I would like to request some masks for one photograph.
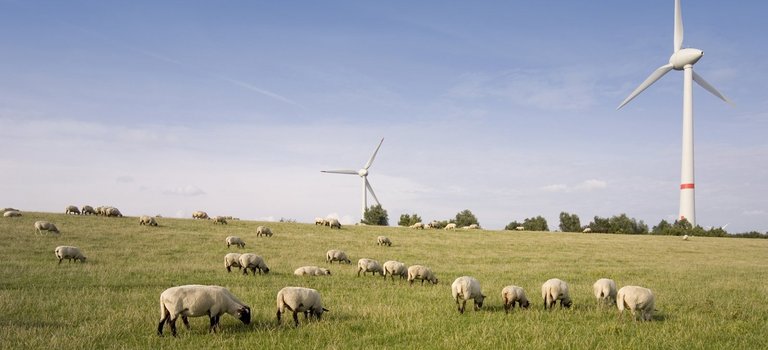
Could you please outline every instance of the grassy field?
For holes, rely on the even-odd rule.
[[[236,348],[240,346],[295,349],[426,348],[496,349],[501,348],[578,348],[593,349],[660,348],[768,349],[768,240],[695,237],[686,242],[677,237],[486,231],[418,231],[405,228],[345,226],[340,231],[308,224],[232,221],[227,226],[189,219],[158,218],[161,227],[139,227],[137,218],[111,218],[30,212],[19,218],[0,218],[0,347],[32,349],[121,348]],[[225,286],[253,309],[252,323],[246,326],[227,314],[222,317],[220,333],[207,334],[208,317],[191,319],[192,330],[185,330],[178,321],[179,337],[158,337],[155,332],[159,316],[159,295],[165,288],[183,284],[213,284]],[[655,291],[657,312],[652,322],[632,322],[629,315],[620,321],[615,308],[598,308],[592,295],[591,284],[600,277],[614,278],[618,285],[642,285]],[[290,321],[276,326],[275,295],[284,286],[303,286],[319,289],[328,310],[322,321],[304,322],[296,329]],[[403,280],[386,281],[379,277],[356,277],[356,260],[363,257],[430,266],[440,279],[439,285],[409,285]],[[450,283],[462,274],[477,277],[487,297],[483,310],[459,315],[450,294]],[[272,271],[266,275],[248,276],[224,270],[223,257],[228,251],[254,252],[263,256]],[[544,312],[539,286],[553,276],[569,282],[574,307]],[[293,277],[294,268],[305,265],[327,266],[323,257],[328,249],[342,249],[350,255],[353,265],[332,265],[330,277]],[[499,291],[511,283],[524,287],[532,303],[532,309],[504,314]],[[58,262],[52,250],[59,245],[79,245],[89,259],[85,264]],[[42,219],[54,222],[63,233],[59,236],[35,236],[33,222]],[[248,243],[245,249],[227,248],[224,242],[227,235],[238,235]],[[262,223],[272,228],[274,237],[255,237],[256,227]],[[393,247],[376,246],[376,236],[384,234],[393,239]]]

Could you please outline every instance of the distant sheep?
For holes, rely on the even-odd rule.
[[[541,290],[544,301],[544,305],[545,311],[547,308],[551,309],[556,303],[559,299],[561,307],[568,308],[572,305],[572,300],[570,299],[568,287],[567,283],[559,279],[554,278],[546,281],[542,286]]]
[[[503,288],[501,294],[504,306],[505,313],[508,313],[510,309],[514,309],[516,302],[520,308],[529,309],[530,303],[527,297],[523,288],[518,286],[510,285]]]
[[[384,245],[391,246],[392,244],[391,240],[388,237],[384,236],[378,236],[377,239],[377,245]]]
[[[362,271],[364,276],[367,272],[371,272],[373,277],[378,272],[381,276],[385,277],[383,269],[380,263],[376,260],[364,258],[360,258],[358,262],[358,266],[357,275],[359,277]]]
[[[17,209],[11,207],[8,207],[0,209],[0,212],[15,211],[19,211],[21,210]]]
[[[244,248],[245,247],[245,243],[240,237],[234,236],[229,236],[225,239],[228,249],[231,245],[235,245],[240,248]]]
[[[120,217],[124,216],[122,214],[117,208],[113,207],[108,207],[104,209],[105,216],[110,217]]]
[[[613,304],[616,302],[617,290],[616,283],[612,279],[602,278],[596,281],[593,285],[593,292],[599,304]]]
[[[34,225],[36,232],[37,233],[43,235],[42,231],[46,231],[51,232],[58,234],[60,234],[60,232],[56,226],[54,224],[47,221],[35,221]]]
[[[456,303],[459,311],[462,315],[465,310],[466,302],[471,299],[474,301],[474,308],[477,312],[482,306],[486,296],[482,294],[479,281],[473,277],[467,276],[457,277],[451,286],[452,292],[452,296]]]
[[[210,219],[212,220],[214,224],[227,224],[227,221],[225,217],[221,216],[215,216]]]
[[[86,258],[78,247],[70,246],[57,246],[54,251],[56,256],[59,260],[59,265],[63,259],[67,259],[70,263],[72,260],[79,261],[82,263],[85,262]]]
[[[636,321],[639,318],[645,321],[650,321],[655,307],[655,298],[651,290],[649,289],[637,286],[627,286],[620,288],[617,294],[617,306],[621,316],[625,308],[630,310]]]
[[[331,226],[329,227],[334,228],[341,229],[341,225],[339,221],[340,220],[333,218],[335,219],[329,219],[328,222],[328,226]]]
[[[519,226],[515,227],[515,230],[520,231],[526,230],[525,229],[525,227],[523,226]]]
[[[239,258],[239,263],[243,269],[243,274],[247,275],[248,268],[250,268],[254,276],[256,273],[257,268],[260,274],[264,273],[267,274],[270,270],[264,261],[262,257],[252,253],[244,253]]]
[[[455,230],[457,226],[455,223],[451,223],[447,224],[444,228],[444,230]]]
[[[685,235],[681,238],[686,241],[689,240],[689,236],[687,235]]]
[[[8,210],[10,211],[5,211],[3,214],[4,217],[20,217],[22,216],[21,212],[13,210]]]
[[[270,228],[265,226],[258,226],[256,232],[256,236],[262,236],[271,237],[273,234]]]
[[[413,265],[408,268],[408,275],[407,279],[410,285],[412,285],[415,279],[420,279],[422,286],[425,280],[435,284],[439,283],[437,278],[430,268],[422,265]]]
[[[588,233],[592,232],[592,229],[589,227],[585,228],[582,232],[584,233]]]
[[[84,205],[81,209],[81,214],[84,215],[97,215],[97,213],[92,206],[88,205]]]
[[[462,227],[464,228],[462,229],[478,229],[480,228],[479,225],[475,224],[471,224],[467,226]]]
[[[241,255],[240,253],[229,253],[224,256],[225,267],[227,271],[227,272],[231,272],[231,267],[237,267],[238,269],[242,269],[242,266],[240,264],[239,259]]]
[[[209,217],[207,213],[203,211],[194,211],[192,214],[193,219],[209,219]]]
[[[155,219],[154,217],[144,215],[140,217],[139,224],[142,225],[154,226],[158,226],[158,224]]]
[[[77,207],[73,205],[68,205],[65,210],[65,214],[81,215],[81,211]]]
[[[293,312],[293,318],[295,326],[299,326],[298,315],[300,312],[304,313],[306,320],[310,315],[314,316],[317,320],[321,319],[324,312],[330,311],[323,307],[320,293],[314,289],[299,287],[285,287],[278,292],[276,300],[277,310],[277,323],[281,324],[281,315],[287,311]]]
[[[338,263],[345,262],[351,265],[351,262],[346,253],[342,251],[338,250],[329,250],[326,254],[326,262],[332,264],[334,260],[340,262]]]
[[[424,224],[422,222],[418,222],[411,225],[410,224],[409,228],[416,229],[424,229]]]
[[[315,225],[320,225],[322,226],[326,224],[326,219],[324,218],[316,217],[315,220]]]
[[[386,261],[383,265],[384,275],[385,279],[387,275],[390,275],[392,280],[394,280],[394,276],[399,276],[401,280],[407,278],[408,270],[405,264],[397,261]]]
[[[316,266],[304,266],[298,268],[294,271],[294,275],[299,276],[306,276],[304,275],[313,276],[318,276],[331,275],[331,271],[325,268],[320,267]]]
[[[158,335],[162,336],[163,329],[165,324],[170,324],[172,334],[175,338],[177,331],[175,323],[180,315],[186,328],[190,329],[188,317],[194,317],[209,316],[210,320],[209,332],[215,332],[219,325],[220,317],[226,313],[235,317],[245,324],[250,324],[251,318],[251,312],[250,307],[244,304],[227,289],[220,286],[186,285],[168,288],[160,294],[160,321],[157,328]]]

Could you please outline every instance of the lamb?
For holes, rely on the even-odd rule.
[[[593,291],[599,305],[600,304],[613,304],[616,302],[617,290],[616,283],[612,279],[602,278],[596,281],[593,285]]]
[[[262,257],[252,253],[244,253],[239,258],[239,263],[243,269],[243,274],[246,275],[249,268],[251,269],[254,276],[255,276],[257,268],[259,270],[259,274],[265,273],[269,273],[269,268],[265,263]]]
[[[42,235],[42,231],[49,231],[60,235],[60,231],[58,229],[54,224],[47,221],[35,221],[34,225],[36,232]]]
[[[160,294],[160,321],[157,328],[158,335],[162,336],[164,324],[170,324],[172,335],[177,336],[176,321],[180,315],[186,328],[191,329],[187,317],[199,317],[207,315],[210,319],[209,332],[215,332],[219,324],[220,318],[224,313],[234,316],[246,325],[250,324],[251,318],[251,312],[250,307],[244,304],[226,288],[213,285],[185,285],[168,288]]]
[[[299,324],[298,317],[298,312],[303,312],[306,320],[310,314],[320,320],[324,312],[330,311],[323,307],[320,293],[314,289],[299,287],[285,287],[278,292],[276,300],[277,308],[277,320],[278,326],[281,322],[281,315],[287,310],[293,312],[293,318],[296,328]]]
[[[378,272],[381,276],[385,277],[382,267],[378,261],[373,259],[361,258],[358,262],[358,267],[357,276],[359,277],[362,271],[364,276],[366,272],[371,272],[373,277]]]
[[[408,266],[407,279],[410,285],[412,285],[415,279],[420,279],[423,286],[425,280],[437,285],[438,281],[435,275],[430,268],[422,265],[413,265],[409,267]]]
[[[203,211],[194,211],[192,214],[193,219],[209,219],[209,217],[207,213]]]
[[[455,230],[456,228],[456,224],[454,223],[451,223],[447,224],[444,228],[444,230]]]
[[[416,229],[424,229],[424,224],[421,222],[417,222],[410,226],[409,227],[409,228]]]
[[[338,219],[333,218],[328,220],[328,224],[326,224],[332,228],[334,228],[341,229],[341,225]]]
[[[408,270],[405,264],[397,261],[393,261],[389,260],[391,261],[386,261],[383,265],[384,275],[385,279],[387,275],[390,275],[393,281],[395,275],[400,276],[401,279],[407,278]]]
[[[639,315],[641,319],[645,321],[651,321],[653,312],[655,307],[655,298],[651,290],[643,287],[635,286],[625,286],[618,290],[616,303],[619,310],[619,316],[623,315],[624,309],[628,307],[636,321]]]
[[[474,299],[474,307],[477,312],[482,306],[486,296],[482,294],[479,281],[473,277],[467,276],[463,276],[457,278],[452,284],[451,288],[452,290],[452,296],[458,307],[458,311],[463,314],[465,309],[466,302],[470,299]]]
[[[226,218],[222,216],[215,216],[210,219],[212,220],[214,224],[228,224]]]
[[[510,285],[503,288],[501,294],[504,305],[505,313],[508,313],[510,309],[514,309],[516,302],[520,308],[529,309],[530,303],[525,293],[524,289],[518,286]]]
[[[94,208],[89,205],[83,205],[81,209],[81,214],[84,215],[96,215],[97,213],[94,209]]]
[[[22,216],[21,212],[13,210],[8,210],[10,211],[5,211],[3,214],[4,217],[20,217]]]
[[[239,259],[241,255],[240,253],[229,253],[224,256],[225,267],[227,271],[227,272],[231,272],[231,267],[237,267],[238,269],[242,269]]]
[[[544,301],[544,305],[545,311],[547,308],[551,309],[556,303],[559,299],[561,307],[568,308],[573,304],[570,298],[567,283],[557,278],[553,278],[546,281],[542,286],[541,290]]]
[[[78,215],[82,214],[81,213],[77,206],[72,205],[68,205],[65,210],[65,214],[69,214]]]
[[[270,228],[263,226],[258,226],[256,232],[256,236],[264,236],[271,237],[273,234]]]
[[[144,215],[140,217],[139,224],[142,225],[154,226],[158,226],[158,224],[155,219],[154,217]]]
[[[333,261],[338,261],[339,263],[344,262],[351,264],[351,262],[346,253],[342,251],[338,250],[329,250],[326,254],[326,262],[329,263],[333,264]]]
[[[226,238],[226,242],[228,249],[231,245],[235,245],[240,248],[244,248],[245,247],[245,243],[240,237],[234,236],[229,236]]]
[[[391,240],[388,237],[384,236],[378,236],[377,239],[377,245],[384,245],[391,246],[392,244]]]
[[[327,269],[316,266],[304,266],[298,268],[294,271],[294,275],[299,276],[309,275],[310,276],[316,276],[331,275],[331,271]]]
[[[59,265],[63,259],[67,259],[70,263],[72,260],[79,261],[82,263],[85,262],[86,258],[78,247],[70,246],[57,246],[54,251],[56,256],[59,260]]]

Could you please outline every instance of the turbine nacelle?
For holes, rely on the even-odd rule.
[[[366,169],[361,169],[357,172],[360,177],[366,177],[368,174],[368,170]]]
[[[693,65],[701,59],[703,55],[703,51],[698,49],[692,48],[687,48],[676,51],[670,58],[669,62],[674,70],[682,70],[688,65]]]

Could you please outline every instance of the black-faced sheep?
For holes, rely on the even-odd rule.
[[[35,221],[34,225],[36,232],[37,233],[42,235],[42,231],[51,232],[58,234],[60,234],[60,232],[56,226],[54,224],[47,221]]]
[[[444,230],[455,230],[457,226],[455,223],[451,223],[447,224],[444,228]]]
[[[323,307],[320,293],[314,289],[299,287],[285,287],[278,292],[276,300],[277,312],[276,311],[277,323],[280,324],[282,315],[287,310],[292,312],[295,326],[299,326],[298,315],[300,312],[304,313],[306,320],[310,315],[320,320],[324,312],[330,311]]]
[[[21,212],[13,210],[11,210],[3,212],[3,217],[20,217],[22,216]]]
[[[193,219],[209,219],[209,217],[207,213],[203,211],[194,211],[192,214]]]
[[[81,211],[77,207],[73,205],[68,205],[65,210],[65,214],[81,215]]]
[[[227,272],[231,272],[231,267],[237,267],[238,269],[242,269],[242,266],[240,264],[239,259],[241,255],[240,253],[229,253],[224,256],[225,266]]]
[[[234,236],[229,236],[225,239],[228,249],[231,245],[235,245],[240,248],[244,248],[245,247],[245,243],[240,237]]]
[[[471,299],[474,301],[474,307],[477,312],[482,306],[486,296],[482,294],[481,287],[479,281],[473,277],[467,276],[463,276],[458,278],[453,282],[451,287],[452,291],[452,296],[456,303],[458,308],[458,311],[463,314],[465,307],[467,301]]]
[[[273,234],[270,228],[265,226],[258,226],[256,232],[256,236],[262,236],[271,237]]]
[[[573,304],[570,297],[567,283],[559,279],[554,278],[546,281],[542,286],[541,290],[544,301],[544,308],[547,309],[547,308],[551,309],[559,299],[561,307],[568,308]]]
[[[345,262],[351,265],[351,261],[348,257],[346,253],[340,250],[329,250],[326,254],[326,262],[332,264],[334,260],[340,262],[338,263]]]
[[[96,215],[97,213],[95,209],[92,206],[88,205],[84,205],[81,209],[81,214],[84,215]]]
[[[617,293],[617,289],[616,284],[612,279],[602,278],[596,281],[593,285],[593,292],[599,304],[614,304],[616,300]]]
[[[214,224],[228,224],[226,218],[222,216],[215,216],[210,218],[212,220]]]
[[[372,259],[362,258],[358,260],[358,265],[357,276],[359,277],[362,271],[364,276],[367,272],[371,272],[373,277],[378,272],[381,276],[385,277],[384,272],[381,265],[378,261]]]
[[[438,280],[435,275],[430,268],[422,265],[413,265],[408,268],[407,279],[410,285],[412,285],[415,279],[420,279],[423,286],[425,280],[426,280],[434,284],[438,284]]]
[[[341,229],[341,225],[338,219],[329,219],[328,222],[328,226],[331,226],[329,227],[334,228]]]
[[[397,261],[393,261],[389,260],[391,261],[386,261],[383,265],[384,275],[385,279],[387,275],[390,275],[392,280],[394,280],[394,276],[400,276],[401,280],[407,278],[408,270],[405,264],[401,262]]]
[[[514,309],[516,302],[520,308],[529,309],[530,303],[525,293],[524,289],[518,286],[510,285],[503,288],[501,294],[504,306],[505,313],[508,313],[510,309]]]
[[[158,226],[158,224],[155,219],[154,217],[144,215],[140,217],[139,222],[140,225],[157,226]]]
[[[243,274],[247,275],[248,268],[250,268],[254,276],[258,268],[260,274],[265,273],[269,273],[270,269],[268,267],[265,263],[262,257],[252,253],[244,253],[239,258],[239,262],[243,269]]]
[[[625,286],[618,290],[616,301],[620,316],[622,315],[625,308],[630,310],[636,321],[639,318],[645,321],[651,321],[653,312],[655,307],[655,297],[650,289],[637,286]]]
[[[157,328],[158,335],[162,336],[163,329],[165,324],[170,324],[172,334],[175,338],[177,331],[175,323],[180,315],[186,328],[190,328],[188,317],[194,317],[209,316],[210,320],[209,332],[215,332],[219,325],[221,315],[228,313],[248,325],[251,320],[251,312],[250,307],[244,304],[227,289],[220,286],[185,285],[168,288],[160,294],[160,321]]]
[[[294,271],[294,275],[299,276],[306,276],[304,275],[313,276],[320,276],[331,275],[331,271],[325,268],[320,267],[316,266],[304,266],[298,268]]]
[[[384,236],[378,236],[377,239],[377,245],[384,245],[391,246],[392,244],[391,240],[388,237]]]
[[[59,260],[59,265],[63,259],[67,259],[70,262],[75,261],[79,261],[82,263],[86,261],[86,258],[78,247],[70,246],[57,246],[54,251],[56,256]]]

